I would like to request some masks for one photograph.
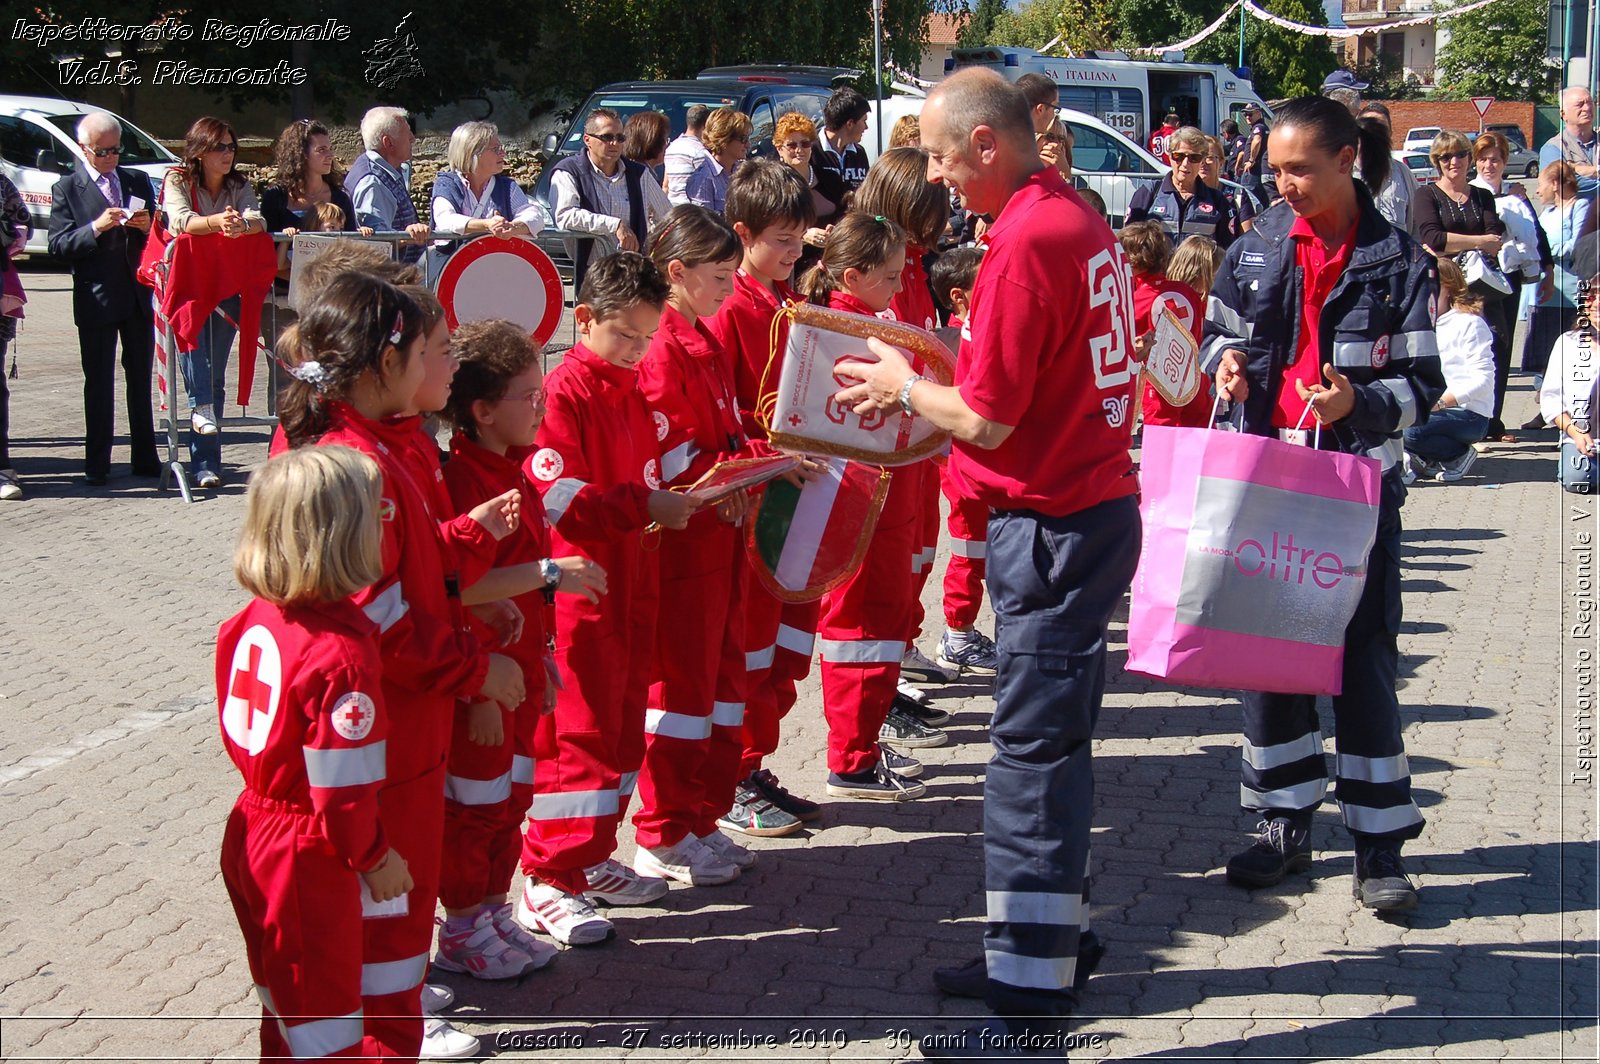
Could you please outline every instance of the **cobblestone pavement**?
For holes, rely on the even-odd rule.
[[[1238,700],[1219,692],[1171,690],[1123,673],[1120,620],[1098,746],[1094,921],[1110,948],[1074,1023],[1078,1059],[1596,1059],[1595,784],[1582,776],[1579,744],[1592,756],[1592,703],[1578,704],[1576,667],[1596,643],[1563,635],[1592,604],[1592,559],[1572,549],[1579,505],[1553,487],[1553,434],[1489,452],[1462,485],[1419,485],[1405,510],[1404,724],[1418,798],[1430,822],[1407,853],[1423,899],[1408,918],[1381,920],[1351,901],[1351,846],[1330,806],[1317,818],[1315,870],[1278,888],[1245,893],[1226,884],[1220,868],[1251,826],[1238,810]],[[238,783],[217,738],[210,674],[214,627],[244,602],[228,571],[247,471],[265,456],[265,426],[225,430],[228,485],[191,505],[121,476],[100,490],[80,486],[80,382],[65,274],[33,266],[24,277],[32,297],[12,399],[13,449],[29,498],[0,505],[5,604],[0,616],[0,1055],[13,1060],[243,1059],[252,1055],[256,1010],[243,953],[217,868],[221,830]],[[935,994],[928,971],[975,954],[981,934],[980,796],[989,692],[971,684],[936,693],[953,714],[950,745],[927,752],[929,797],[900,807],[835,801],[810,835],[755,843],[762,863],[730,887],[672,892],[660,908],[618,912],[619,939],[604,947],[573,951],[517,986],[455,982],[458,1021],[508,1058],[889,1060],[915,1057],[914,1036],[956,1029],[980,1008]],[[790,720],[775,768],[798,791],[822,792],[824,730],[814,678]],[[1507,420],[1521,421],[1531,404],[1527,380],[1515,381]]]

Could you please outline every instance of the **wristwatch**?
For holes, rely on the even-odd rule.
[[[902,386],[898,394],[898,404],[906,416],[915,416],[915,411],[911,403],[911,393],[915,383],[929,379],[921,375],[915,375],[907,380]]]
[[[556,590],[560,583],[562,576],[562,571],[559,565],[551,558],[544,558],[539,561],[540,573],[545,582],[542,593],[547,603],[553,604]]]

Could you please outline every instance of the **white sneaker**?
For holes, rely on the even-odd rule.
[[[490,911],[492,921],[501,938],[530,957],[533,962],[532,970],[543,969],[560,952],[556,947],[536,937],[521,926],[514,917],[514,907],[509,901]]]
[[[222,482],[220,475],[214,471],[208,470],[202,470],[198,475],[195,482],[200,489],[213,490],[219,488]]]
[[[929,695],[921,689],[911,684],[908,680],[901,678],[897,683],[897,693],[902,696],[920,705],[927,705],[930,701]]]
[[[911,644],[903,655],[900,675],[932,683],[949,683],[959,678],[957,674],[943,667],[927,657],[916,645]]]
[[[419,1055],[420,1059],[467,1059],[476,1057],[480,1051],[480,1043],[476,1037],[456,1029],[446,1020],[440,1017],[424,1015],[424,1037]]]
[[[723,885],[737,879],[740,874],[740,868],[708,847],[693,835],[687,835],[676,844],[652,849],[639,848],[635,860],[635,868],[643,874],[673,880],[693,886]]]
[[[598,914],[585,899],[538,880],[528,880],[517,906],[516,919],[526,929],[546,933],[563,945],[572,946],[591,945],[606,941],[614,932],[613,923]]]
[[[23,490],[20,484],[20,480],[14,469],[0,469],[0,500],[21,500],[24,496]]]
[[[1439,482],[1452,483],[1462,480],[1475,463],[1479,454],[1469,446],[1459,458],[1440,463],[1436,478]]]
[[[477,979],[498,980],[517,978],[534,968],[532,958],[502,937],[495,925],[492,911],[481,910],[465,928],[452,931],[447,921],[441,929],[433,966],[442,971],[468,974]]]
[[[208,404],[194,407],[191,413],[191,426],[193,431],[198,434],[204,436],[216,435],[219,430],[212,407]]]
[[[430,1015],[435,1014],[452,1005],[455,999],[454,991],[448,986],[441,984],[429,984],[425,983],[422,990],[421,999],[421,1006],[424,1013]]]
[[[586,870],[588,886],[585,895],[591,902],[598,901],[613,905],[633,906],[651,904],[668,893],[669,887],[664,879],[643,876],[614,859],[609,859]]]
[[[748,868],[757,863],[757,854],[728,837],[719,830],[715,830],[705,835],[698,837],[698,841],[718,856],[742,869]]]

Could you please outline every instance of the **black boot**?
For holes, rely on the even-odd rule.
[[[1365,907],[1384,912],[1397,912],[1413,909],[1417,903],[1417,893],[1406,872],[1400,854],[1400,843],[1386,840],[1375,840],[1368,842],[1357,841],[1352,892]]]
[[[934,969],[933,980],[938,989],[948,995],[983,1000],[987,991],[986,958],[982,954],[963,965]],[[1081,932],[1072,989],[1080,993],[1105,954],[1105,946],[1091,930]]]
[[[1227,862],[1226,871],[1227,879],[1234,884],[1251,888],[1272,886],[1280,883],[1288,872],[1308,871],[1312,863],[1312,850],[1309,842],[1310,818],[1280,816],[1265,819],[1258,823],[1258,837],[1250,848],[1236,855]]]

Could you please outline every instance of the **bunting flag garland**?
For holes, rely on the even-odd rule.
[[[1167,45],[1137,49],[1143,53],[1163,53],[1183,50],[1196,44],[1223,27],[1237,11],[1241,3],[1251,16],[1280,28],[1314,36],[1338,39],[1356,38],[1376,32],[1418,26],[1453,17],[1488,6],[1497,0],[1474,0],[1470,3],[1444,11],[1437,11],[1412,18],[1364,25],[1358,28],[1348,27],[1339,28],[1309,25],[1292,21],[1267,11],[1252,0],[1236,0],[1211,24],[1197,34],[1185,40]]]

